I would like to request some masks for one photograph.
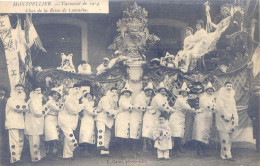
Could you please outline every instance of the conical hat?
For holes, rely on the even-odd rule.
[[[187,86],[186,82],[183,82],[182,86],[180,90],[181,91],[185,91],[189,92],[190,90]]]
[[[52,91],[59,93],[62,97],[63,91],[63,85],[62,85],[58,87],[56,87],[51,89],[51,91]]]
[[[153,85],[150,81],[148,84],[144,89],[144,91],[149,89],[153,90]]]
[[[113,53],[116,54],[121,54],[123,53],[119,50],[117,50]]]
[[[82,86],[81,89],[82,93],[84,91],[86,91],[86,93],[90,93],[90,86]]]
[[[205,91],[208,89],[213,89],[215,92],[215,89],[212,84],[211,82],[208,82],[207,86],[205,86]]]
[[[109,61],[109,58],[106,57],[102,59],[105,61],[105,60],[108,61]]]
[[[132,89],[131,89],[129,84],[128,83],[127,81],[125,85],[125,87],[121,90],[121,94],[122,93],[126,91],[130,91],[132,94]]]
[[[160,91],[162,89],[168,90],[165,86],[163,82],[162,81],[159,85],[159,88],[158,86],[157,91]]]

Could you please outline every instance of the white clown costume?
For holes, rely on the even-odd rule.
[[[167,96],[164,96],[159,93],[157,93],[153,98],[151,102],[151,109],[147,109],[144,115],[143,122],[142,136],[151,139],[153,139],[153,134],[154,128],[157,124],[158,122],[158,118],[160,115],[162,110],[163,111],[167,112],[174,111],[172,107],[170,107],[167,100]],[[159,86],[158,91],[163,88],[167,90],[164,85],[162,81]]]
[[[231,151],[232,139],[232,134],[235,130],[235,129],[238,125],[238,116],[236,108],[235,93],[234,89],[231,89],[228,93],[226,87],[222,87],[219,91],[216,100],[216,125],[219,132],[220,139],[221,149],[220,157],[223,159],[232,159]]]
[[[44,106],[44,108],[43,112],[46,116],[45,117],[45,132],[44,130],[45,137],[45,141],[59,140],[59,134],[58,117],[58,113],[62,110],[64,105],[61,101],[62,100],[56,101],[50,96],[48,101],[47,102]],[[60,96],[62,96],[63,86],[59,86],[61,87],[53,88],[51,90],[52,92],[56,92],[60,94]]]
[[[96,143],[95,126],[95,121],[94,119],[97,114],[97,110],[94,107],[94,102],[93,100],[89,101],[88,99],[84,98],[82,100],[84,107],[83,113],[83,117],[81,119],[80,131],[79,136],[79,143],[83,143],[94,144]],[[88,91],[87,93],[89,93]]]
[[[28,102],[29,107],[29,111],[26,112],[25,117],[25,135],[27,135],[29,140],[31,159],[32,162],[36,162],[40,160],[46,156],[45,152],[45,148],[43,144],[43,141],[41,137],[44,133],[44,118],[45,112],[44,112],[42,103],[43,99],[43,95],[41,94],[37,94],[36,90],[40,88],[36,87],[30,94],[30,99]]]
[[[157,150],[157,156],[159,159],[162,158],[168,159],[169,157],[169,150],[172,149],[172,142],[170,130],[169,126],[168,121],[164,121],[166,122],[163,124],[157,124],[154,129],[153,133],[153,137],[155,141],[154,146]]]
[[[134,111],[133,110],[133,101],[132,96],[128,97],[128,98],[123,95],[124,92],[127,91],[131,92],[132,94],[132,91],[128,83],[127,82],[125,86],[121,91],[122,96],[121,94],[119,101],[119,111],[116,118],[115,123],[115,137],[124,138],[130,138],[130,112]]]
[[[88,63],[84,64],[80,64],[78,67],[78,73],[81,74],[85,74],[89,75],[92,74],[91,67]]]
[[[214,95],[209,95],[205,92],[200,98],[200,104],[199,102],[200,107],[199,110],[196,111],[196,113],[193,125],[193,130],[192,139],[195,140],[208,144],[210,136],[210,132],[212,125],[212,115],[215,110],[215,100]],[[210,88],[214,90],[211,83],[209,82],[207,86],[205,87],[205,91]]]
[[[130,138],[135,139],[139,139],[141,136],[142,128],[143,114],[147,109],[147,108],[151,101],[151,97],[148,97],[146,96],[144,91],[147,90],[149,89],[153,90],[153,86],[151,82],[143,89],[145,90],[143,91],[142,91],[135,97],[134,102],[134,109],[130,114]]]
[[[66,56],[64,53],[61,53],[62,62],[60,67],[57,68],[57,69],[65,71],[75,73],[76,71],[73,63],[72,56],[73,58],[73,54],[70,54]],[[66,63],[67,61],[68,63],[68,64]]]
[[[76,87],[69,89],[69,94],[70,95],[66,96],[63,109],[59,112],[58,117],[58,123],[60,127],[63,132],[64,136],[63,158],[72,158],[74,149],[78,146],[77,141],[75,137],[73,132],[76,128],[78,123],[78,113],[83,109],[83,105],[79,104],[79,100],[80,96],[79,90],[75,89]]]
[[[28,105],[25,101],[26,96],[24,92],[20,93],[11,93],[11,97],[7,100],[6,108],[5,127],[8,131],[9,137],[10,158],[10,163],[13,163],[19,161],[21,157],[21,153],[23,149],[24,139],[24,127],[25,129],[24,120],[24,112],[28,111]]]
[[[185,115],[187,111],[189,111],[193,110],[187,102],[188,97],[183,97],[182,95],[178,95],[178,96],[175,103],[174,108],[175,110],[171,115],[169,119],[169,123],[171,131],[171,136],[174,137],[178,137],[183,138],[185,130]],[[184,82],[181,88],[181,91],[188,91],[188,88],[186,82]]]
[[[114,124],[114,120],[116,117],[118,110],[117,101],[118,103],[118,95],[114,96],[111,90],[110,90],[108,91],[107,91],[106,95],[101,98],[99,102],[98,107],[99,108],[101,112],[98,113],[96,119],[96,125],[98,133],[97,134],[97,145],[98,149],[101,149],[101,153],[102,155],[105,154],[105,155],[109,154],[109,145],[111,137],[111,130]]]
[[[108,65],[106,68],[104,65],[104,63],[103,63],[99,65],[96,70],[97,70],[97,71],[96,75],[99,75],[106,71],[108,69]],[[108,58],[104,58],[104,61],[109,61],[109,59]]]

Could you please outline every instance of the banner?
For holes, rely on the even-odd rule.
[[[10,86],[11,92],[12,92],[16,84],[20,83],[19,82],[20,77],[19,72],[19,59],[16,48],[15,42],[15,38],[17,34],[16,31],[16,29],[12,30],[12,29],[9,18],[6,14],[5,16],[0,16],[0,37],[3,42],[5,51],[6,61],[7,68],[8,70],[8,74],[10,82]]]
[[[109,13],[109,0],[77,0],[71,1],[65,0],[45,1],[36,1],[28,0],[26,1],[6,1],[0,2],[0,13],[43,13],[41,14],[48,13],[62,13],[66,14],[71,13]]]

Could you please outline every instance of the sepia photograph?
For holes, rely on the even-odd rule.
[[[260,166],[260,45],[259,0],[84,0],[0,0],[0,166],[126,166]]]

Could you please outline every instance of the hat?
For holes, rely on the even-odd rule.
[[[169,58],[173,58],[175,57],[168,52],[166,52],[165,59]]]
[[[207,86],[205,86],[205,91],[209,89],[213,89],[215,92],[215,89],[212,84],[211,82],[208,82]]]
[[[123,53],[119,50],[117,50],[113,53],[116,54],[121,54]]]
[[[167,89],[162,81],[159,85],[159,87],[157,89],[158,92],[162,89],[168,90]]]
[[[156,58],[154,58],[150,61],[153,62],[157,62],[155,61],[160,62],[160,59]]]
[[[187,86],[186,82],[183,82],[181,89],[180,88],[179,92],[184,91],[189,92],[190,90]]]
[[[81,89],[82,92],[85,91],[88,93],[90,93],[90,86],[82,86]]]
[[[125,87],[121,90],[121,94],[122,93],[126,91],[128,91],[132,93],[132,89],[131,89],[129,84],[128,83],[127,81],[125,85]]]
[[[200,24],[202,28],[203,26],[204,28],[204,21],[203,20],[199,20],[195,23],[198,24]]]
[[[229,13],[231,9],[231,5],[227,3],[225,5],[224,3],[221,7],[221,10],[227,10]]]
[[[25,88],[23,84],[17,84],[16,83],[15,88],[18,87],[22,87],[24,90]],[[1,88],[0,87],[0,89],[1,89]]]
[[[185,30],[190,30],[193,34],[193,28],[189,27],[186,27]]]
[[[60,94],[62,97],[63,91],[63,85],[62,85],[58,87],[56,87],[51,89],[51,91],[56,92]]]
[[[37,83],[33,83],[32,85],[32,89],[33,91],[39,88],[43,88]]]
[[[116,87],[112,87],[111,86],[110,91],[114,90],[118,90],[118,88]]]
[[[153,90],[153,85],[150,81],[146,87],[144,87],[144,91],[149,90],[149,89]]]
[[[109,58],[105,58],[102,60],[106,61],[109,61]]]

